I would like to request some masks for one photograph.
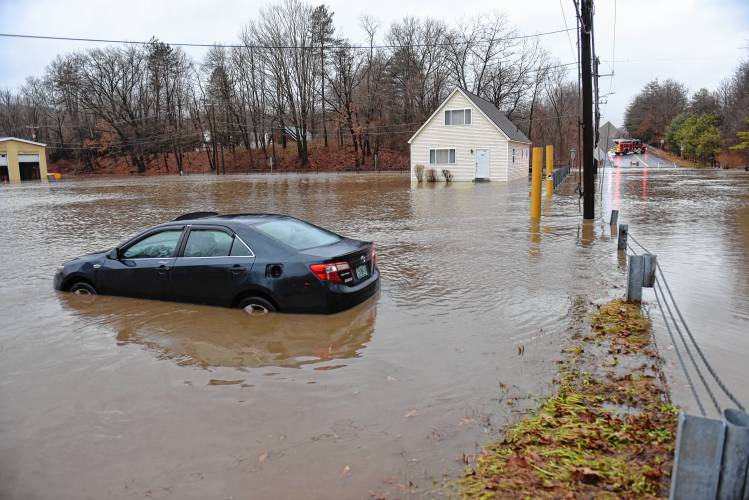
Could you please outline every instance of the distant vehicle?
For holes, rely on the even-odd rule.
[[[196,303],[241,308],[252,314],[263,314],[276,311],[294,313],[333,313],[352,307],[375,294],[380,283],[374,244],[345,237],[293,217],[273,214],[251,214],[219,215],[213,212],[199,212],[181,216],[172,221],[149,228],[112,249],[90,254],[71,260],[59,268],[54,278],[54,289],[88,295],[105,294]]]
[[[613,146],[612,150],[615,155],[642,154],[646,152],[646,147],[641,140],[637,139],[616,139]]]

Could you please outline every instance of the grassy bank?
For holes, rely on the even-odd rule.
[[[459,484],[461,497],[470,498],[568,498],[591,497],[597,498],[658,497],[667,496],[675,436],[677,411],[670,403],[657,352],[651,334],[649,321],[641,315],[639,307],[616,300],[602,306],[593,316],[583,332],[574,336],[561,361],[557,392],[507,432],[501,441],[487,445]]]

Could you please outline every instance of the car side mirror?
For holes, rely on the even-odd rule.
[[[107,254],[107,258],[108,258],[112,260],[119,260],[120,254],[120,249],[116,247],[115,247]]]

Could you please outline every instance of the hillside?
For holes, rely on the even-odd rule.
[[[277,147],[277,163],[272,170],[276,172],[305,171],[356,171],[356,154],[352,147],[330,145],[326,148],[315,142],[309,142],[309,165],[301,166],[296,154],[296,149],[292,143],[285,149]],[[66,160],[51,162],[49,166],[49,172],[59,172],[66,176],[111,175],[134,175],[138,173],[127,156],[108,155],[96,159],[94,169],[86,171],[82,162]],[[220,173],[232,173],[271,172],[271,167],[260,150],[247,150],[239,147],[236,151],[225,150],[223,166],[219,155],[218,164]],[[145,175],[166,175],[178,173],[177,163],[173,154],[158,154],[148,157]],[[380,151],[377,170],[406,170],[410,167],[408,153],[386,149]],[[213,173],[206,151],[191,151],[183,155],[184,174]],[[371,156],[359,170],[375,170]]]

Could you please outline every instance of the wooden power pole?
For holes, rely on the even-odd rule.
[[[583,163],[583,211],[584,219],[595,219],[594,199],[595,195],[594,178],[594,139],[592,61],[592,43],[593,9],[592,0],[581,0],[581,31],[580,35],[581,61],[582,109],[583,115],[582,119],[583,145],[582,157]]]

